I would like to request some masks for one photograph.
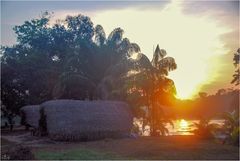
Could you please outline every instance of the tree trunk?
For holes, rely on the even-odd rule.
[[[14,125],[13,121],[13,117],[11,116],[6,117],[8,118],[8,120],[10,127],[10,131],[14,130],[13,129],[13,123]]]
[[[158,130],[159,124],[159,117],[160,117],[157,107],[157,103],[156,105],[157,99],[156,101],[153,97],[151,101],[152,102],[151,109],[151,115],[150,113],[151,117],[151,123],[150,128],[151,126],[151,131],[150,135],[153,136],[160,136],[160,133],[158,132],[159,128]]]
[[[157,124],[157,119],[156,110],[155,103],[152,103],[151,107],[150,120],[151,120],[150,123],[150,127],[151,131],[150,129],[150,135],[153,136],[159,136],[158,132],[156,131],[158,130],[156,124],[157,126],[156,122]]]
[[[10,131],[13,131],[13,124],[10,124]]]

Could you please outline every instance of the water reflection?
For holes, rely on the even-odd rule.
[[[195,121],[181,119],[179,120],[175,120],[173,121],[174,125],[174,128],[168,125],[167,126],[167,127],[169,131],[169,135],[193,135],[193,132],[192,131],[196,128],[193,126],[193,122]]]
[[[177,120],[173,120],[173,122],[174,128],[172,125],[168,124],[166,125],[168,130],[169,130],[169,134],[167,135],[194,135],[193,132],[196,128],[194,125],[194,123],[199,123],[199,120],[191,120],[179,119]],[[224,124],[224,120],[211,120],[210,123],[220,124],[218,125],[222,126]],[[149,126],[145,126],[145,130],[142,135],[145,136],[149,136],[150,130]],[[139,127],[142,127],[142,121],[140,120],[134,120],[135,123],[139,125]]]

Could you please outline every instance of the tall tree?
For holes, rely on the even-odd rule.
[[[2,47],[3,56],[1,57],[2,71],[2,103],[5,109],[0,108],[11,113],[17,114],[21,106],[27,104],[38,104],[48,100],[57,98],[62,99],[114,99],[127,101],[134,106],[134,111],[141,111],[139,107],[145,105],[148,107],[150,114],[148,120],[153,128],[153,131],[160,130],[164,130],[159,122],[164,118],[158,120],[158,116],[162,114],[160,105],[168,102],[170,96],[175,93],[175,89],[173,81],[166,77],[169,71],[176,69],[176,64],[173,58],[166,56],[166,51],[157,47],[152,62],[142,53],[139,46],[123,36],[124,31],[120,28],[114,29],[107,37],[102,26],[98,25],[94,28],[93,23],[89,17],[80,14],[76,16],[68,16],[63,21],[59,21],[49,26],[51,15],[47,11],[39,18],[24,22],[24,24],[13,27],[17,37],[17,44],[11,47]],[[12,98],[19,101],[13,102]]]
[[[17,44],[11,47],[1,47],[2,55],[1,59],[2,71],[2,103],[7,109],[11,108],[9,103],[13,103],[11,99],[10,95],[15,95],[21,100],[24,93],[24,98],[21,105],[16,105],[18,110],[23,104],[38,104],[50,99],[57,98],[88,99],[96,99],[99,97],[96,93],[96,85],[104,78],[105,72],[112,64],[115,64],[122,59],[124,52],[118,44],[122,44],[123,38],[123,30],[118,28],[113,31],[107,39],[103,28],[99,25],[94,28],[92,22],[89,17],[83,15],[71,16],[67,16],[65,20],[57,22],[50,26],[49,23],[51,17],[50,13],[46,12],[39,18],[26,21],[21,25],[15,26],[14,30],[17,36]],[[15,94],[16,87],[18,87],[22,94]],[[92,41],[95,36],[96,42]]]
[[[157,47],[153,57],[152,64],[149,60],[144,54],[140,53],[140,48],[133,43],[127,43],[123,46],[126,46],[125,50],[127,50],[127,57],[123,59],[116,64],[109,68],[106,73],[105,79],[103,79],[98,88],[102,91],[104,98],[102,99],[119,99],[126,100],[130,103],[134,110],[136,115],[138,115],[146,120],[146,124],[150,125],[151,133],[153,135],[164,134],[166,130],[164,127],[165,123],[170,121],[164,115],[161,106],[167,104],[172,101],[172,97],[173,98],[176,91],[173,81],[166,77],[169,71],[176,69],[176,64],[173,58],[169,57],[164,58],[166,57],[166,50],[161,50]],[[145,111],[142,107],[146,107]],[[165,55],[162,55],[164,51]]]

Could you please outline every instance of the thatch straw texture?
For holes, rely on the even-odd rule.
[[[31,126],[35,128],[38,128],[39,127],[40,111],[40,105],[27,105],[29,106],[25,106],[21,108],[21,111],[24,113],[25,117],[25,123],[26,123]]]
[[[114,101],[91,101],[69,100],[51,100],[53,101],[48,101],[42,104],[41,105],[43,109],[46,116],[46,119],[48,134],[52,139],[57,140],[66,140],[64,141],[73,140],[94,140],[109,137],[121,137],[125,136],[129,133],[132,126],[132,115],[128,105],[126,103]]]

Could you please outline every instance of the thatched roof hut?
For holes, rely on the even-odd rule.
[[[73,140],[94,140],[109,137],[121,137],[125,136],[130,133],[133,118],[129,107],[126,103],[114,101],[91,101],[69,100],[52,100],[41,104],[44,114],[46,118],[47,129],[49,137],[55,140],[66,140],[64,141]]]
[[[24,122],[32,127],[37,128],[39,127],[40,111],[40,105],[27,105],[29,106],[24,106],[21,108],[21,112],[22,112],[24,116],[23,116],[25,120],[24,121]]]

